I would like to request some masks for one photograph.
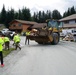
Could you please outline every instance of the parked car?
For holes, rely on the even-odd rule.
[[[10,30],[6,28],[5,28],[2,30],[1,31],[3,34],[7,32],[8,31]]]
[[[2,33],[10,38],[10,40],[12,40],[15,32],[13,31],[7,31],[4,33]]]

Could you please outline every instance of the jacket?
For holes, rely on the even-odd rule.
[[[3,46],[4,42],[0,36],[0,51],[4,50],[3,49]]]
[[[4,42],[8,42],[7,41],[9,42],[10,41],[8,37],[4,37]]]
[[[19,35],[15,35],[13,39],[15,43],[18,42],[20,42],[20,38]]]
[[[26,31],[26,36],[30,35],[30,31]]]

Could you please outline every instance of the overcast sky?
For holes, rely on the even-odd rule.
[[[0,3],[0,12],[2,9],[4,3],[5,7],[6,11],[7,10],[11,8],[13,8],[16,12],[18,9],[22,9],[24,7],[22,6],[29,8],[31,12],[38,11],[40,10],[41,11],[45,10],[43,11],[49,10],[54,11],[52,10],[56,9],[62,14],[66,11],[67,11],[68,8],[73,6],[76,7],[76,0],[1,0]]]

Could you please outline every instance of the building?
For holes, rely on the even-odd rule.
[[[63,28],[65,29],[76,28],[76,14],[72,14],[74,15],[71,15],[67,17],[60,19],[59,21],[63,22]]]
[[[67,35],[69,33],[70,33],[76,36],[76,14],[72,14],[74,15],[71,15],[67,17],[60,19],[59,21],[63,22],[63,27],[62,34]]]
[[[21,31],[25,32],[27,28],[34,25],[35,24],[37,24],[37,22],[28,21],[20,20],[14,19],[16,20],[11,21],[9,24],[9,29],[13,31],[14,31],[23,32]]]

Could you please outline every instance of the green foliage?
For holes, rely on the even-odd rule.
[[[63,17],[65,17],[69,16],[73,14],[76,14],[76,10],[75,10],[74,6],[70,8],[68,8],[68,10],[64,12]]]
[[[33,17],[36,22],[40,23],[44,23],[46,20],[47,19],[57,19],[58,20],[62,18],[62,17],[59,11],[58,10],[54,10],[51,14],[51,11],[49,10],[45,11],[47,12],[41,11],[43,12],[40,11],[36,13],[34,11],[34,13]]]
[[[6,13],[5,6],[3,4],[3,8],[0,14],[0,23],[3,23],[5,26],[6,22]]]
[[[35,21],[39,23],[43,23],[47,20],[45,19],[51,19],[51,11],[49,10],[45,11],[47,12],[42,11],[41,13],[41,11],[37,12],[34,12],[33,18],[34,20]]]
[[[62,17],[59,11],[58,10],[54,10],[52,13],[52,17],[53,19],[57,19],[58,20],[62,18]]]
[[[22,19],[25,20],[30,21],[31,19],[31,17],[30,10],[25,7],[25,8],[22,9]]]

